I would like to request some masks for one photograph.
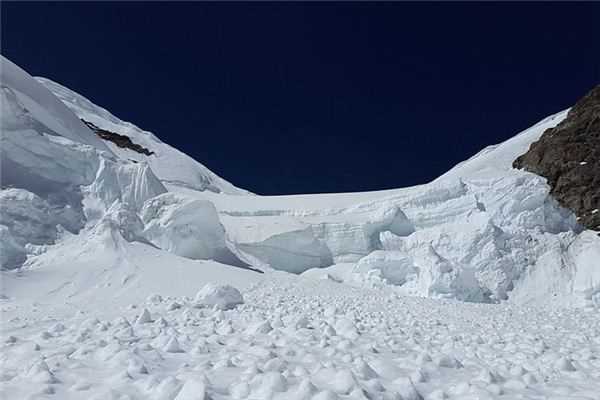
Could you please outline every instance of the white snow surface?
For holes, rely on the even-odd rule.
[[[284,273],[272,273],[269,277],[246,289],[243,294],[245,302],[228,311],[197,306],[194,299],[184,296],[153,296],[125,307],[84,310],[66,315],[57,307],[42,309],[39,305],[23,310],[5,310],[6,322],[3,326],[0,394],[6,399],[149,399],[162,400],[185,399],[273,399],[277,400],[348,399],[457,399],[563,399],[592,400],[600,398],[600,327],[597,312],[541,306],[533,308],[508,304],[482,304],[399,296],[389,287],[374,289],[358,288],[325,280],[315,280]]]
[[[73,112],[77,117],[92,123],[100,128],[123,135],[128,136],[134,143],[142,146],[155,153],[151,156],[147,156],[128,149],[120,148],[111,142],[106,142],[107,146],[119,157],[126,160],[133,160],[147,162],[159,179],[163,182],[198,190],[207,190],[232,194],[249,194],[249,192],[238,188],[215,174],[203,165],[182,152],[164,143],[152,133],[141,129],[131,123],[120,120],[105,109],[96,105],[77,93],[46,78],[36,77],[35,79],[49,90]],[[200,133],[191,131],[190,136]]]
[[[196,306],[214,308],[212,309],[226,310],[234,308],[238,305],[243,303],[243,297],[239,291],[239,290],[232,286],[228,285],[217,285],[210,283],[208,283],[198,292],[195,298]]]
[[[25,126],[40,133],[40,129],[43,129],[43,133],[63,136],[75,142],[91,145],[101,150],[107,150],[106,146],[101,139],[89,131],[79,118],[69,111],[63,102],[19,67],[4,57],[0,55],[0,82],[2,82],[2,121],[3,133]]]
[[[600,239],[595,232],[581,230],[572,214],[556,205],[543,178],[511,168],[512,161],[543,133],[566,117],[566,110],[550,117],[501,144],[487,148],[429,184],[376,192],[283,196],[256,196],[237,188],[151,134],[121,120],[72,91],[44,78],[34,78],[2,57],[2,89],[0,165],[0,312],[0,397],[15,399],[299,399],[600,399],[600,316]],[[128,137],[157,154],[146,156],[100,140],[79,118]]]

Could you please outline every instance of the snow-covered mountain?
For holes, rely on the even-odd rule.
[[[3,57],[0,70],[2,94],[0,144],[0,307],[3,317],[1,350],[0,397],[17,398],[190,400],[195,399],[438,399],[547,398],[598,399],[600,374],[597,308],[600,304],[600,237],[579,225],[574,214],[553,200],[546,179],[511,166],[548,129],[566,119],[567,111],[555,114],[501,144],[488,147],[430,183],[408,188],[373,192],[285,196],[257,196],[231,185],[196,161],[134,125],[123,121],[76,93],[45,78],[34,78]]]
[[[247,266],[264,271],[279,270],[333,280],[357,286],[392,285],[402,294],[483,302],[503,300],[538,301],[551,296],[573,304],[592,304],[600,289],[600,274],[591,261],[600,250],[600,242],[594,233],[581,230],[571,212],[560,207],[550,196],[544,178],[511,168],[512,162],[547,129],[565,119],[566,111],[553,115],[504,143],[484,149],[431,183],[411,188],[363,193],[258,197],[233,186],[181,152],[165,144],[154,135],[121,120],[72,91],[44,78],[33,79],[7,59],[3,59],[2,146],[2,261],[4,269],[19,268],[21,276],[38,270],[53,277],[60,277],[67,259],[72,266],[79,257],[66,250],[69,245],[98,257],[97,242],[114,241],[110,257],[132,262],[115,243],[121,242],[176,258],[173,264],[210,259],[236,266]],[[147,150],[145,154],[100,138],[97,130],[123,136]],[[71,285],[68,291],[81,292],[81,288]],[[18,284],[5,288],[9,296]]]

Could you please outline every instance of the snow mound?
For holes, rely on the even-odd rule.
[[[212,283],[208,283],[196,294],[195,301],[197,305],[202,306],[213,307],[220,310],[227,310],[233,308],[238,305],[244,303],[243,298],[239,290],[232,286],[228,285],[217,285]]]

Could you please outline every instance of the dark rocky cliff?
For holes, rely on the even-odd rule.
[[[545,131],[538,141],[534,142],[526,153],[518,157],[513,163],[513,167],[523,169],[546,178],[551,188],[551,195],[564,207],[573,211],[582,225],[588,229],[600,230],[600,84],[592,90],[575,104],[563,121],[558,125]]]
[[[116,145],[121,148],[126,148],[147,156],[155,154],[154,152],[149,150],[142,146],[133,142],[128,136],[119,134],[100,128],[94,124],[83,119],[81,120],[97,135],[101,138],[105,140],[110,141]]]

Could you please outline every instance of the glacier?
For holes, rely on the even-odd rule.
[[[576,305],[594,305],[597,301],[600,285],[593,267],[586,256],[571,257],[574,248],[581,254],[594,254],[600,243],[593,234],[583,234],[572,213],[558,206],[549,195],[544,178],[511,168],[512,161],[546,130],[566,117],[566,110],[550,117],[501,144],[488,147],[430,183],[407,188],[374,192],[283,196],[258,196],[233,186],[181,152],[165,144],[154,135],[120,119],[76,93],[46,78],[33,78],[11,62],[3,58],[2,147],[2,202],[3,269],[25,270],[56,249],[66,232],[83,238],[90,235],[99,224],[112,220],[111,228],[128,241],[155,247],[183,259],[204,260],[269,272],[277,270],[300,274],[312,269],[347,269],[343,274],[351,285],[389,284],[403,294],[481,302],[514,301],[542,301],[548,296]],[[156,154],[145,155],[100,139],[81,120],[89,121],[100,128],[125,136]]]
[[[573,214],[551,198],[545,178],[512,168],[512,163],[546,130],[566,118],[567,110],[551,116],[503,143],[486,148],[433,181],[413,187],[371,192],[281,196],[260,196],[238,188],[154,135],[118,118],[71,90],[45,78],[34,78],[2,56],[0,74],[2,88],[0,146],[0,350],[0,397],[17,398],[190,400],[195,399],[380,399],[411,400],[515,398],[596,400],[600,391],[600,349],[598,315],[600,304],[600,236],[582,228]],[[100,138],[86,122],[148,149],[144,154]]]

